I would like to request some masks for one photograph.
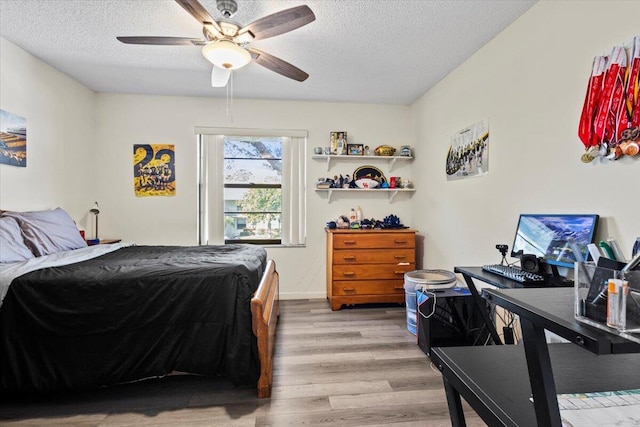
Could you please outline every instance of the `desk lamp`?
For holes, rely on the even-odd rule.
[[[91,213],[95,216],[95,221],[94,238],[88,241],[89,244],[95,244],[99,243],[98,230],[98,216],[100,212],[98,204],[98,202],[94,202],[94,206],[88,211]]]

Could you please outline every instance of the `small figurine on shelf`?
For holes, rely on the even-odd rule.
[[[399,187],[405,189],[413,188],[413,183],[408,179],[405,178],[401,179],[399,183]]]

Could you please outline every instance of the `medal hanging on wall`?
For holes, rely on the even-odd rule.
[[[636,36],[634,40],[630,63],[626,92],[625,112],[628,118],[626,127],[620,130],[620,148],[625,155],[634,156],[640,152],[640,36]]]

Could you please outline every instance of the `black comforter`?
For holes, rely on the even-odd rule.
[[[259,372],[256,338],[252,333],[250,302],[266,266],[266,254],[263,248],[247,245],[188,247],[148,246],[126,247],[90,260],[65,266],[37,270],[14,279],[0,309],[0,392],[43,392],[78,389],[113,384],[164,375],[176,371],[207,375],[225,375],[237,384],[251,384],[258,380]]]

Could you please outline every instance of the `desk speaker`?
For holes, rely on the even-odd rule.
[[[538,274],[542,274],[542,265],[540,261],[536,255],[530,254],[523,254],[521,257],[521,268],[523,271]]]

